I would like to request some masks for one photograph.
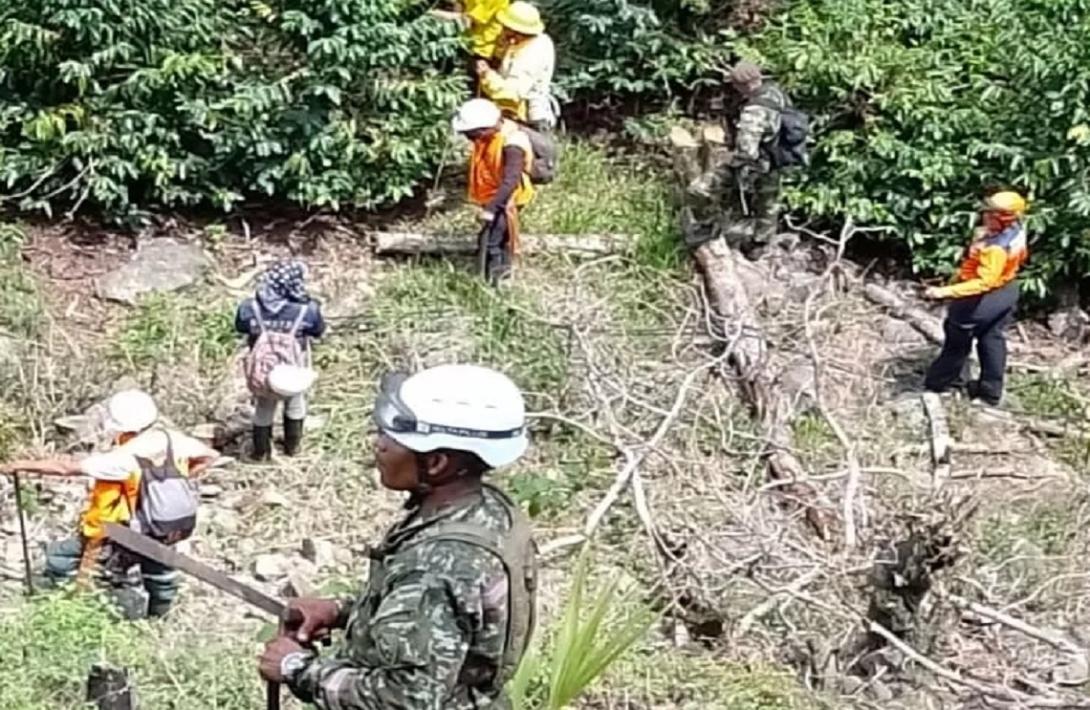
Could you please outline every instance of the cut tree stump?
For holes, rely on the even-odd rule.
[[[522,234],[519,238],[520,251],[524,253],[559,253],[579,257],[597,257],[628,252],[636,240],[629,235],[613,234]],[[477,252],[476,235],[443,235],[409,232],[371,232],[369,236],[376,255],[469,255]]]
[[[87,690],[86,699],[88,703],[94,703],[97,710],[133,710],[137,708],[134,689],[131,684],[128,669],[115,667],[105,664],[95,664],[91,669],[87,681]]]

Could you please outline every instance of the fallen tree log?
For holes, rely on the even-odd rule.
[[[625,253],[630,250],[635,240],[630,235],[612,234],[522,234],[519,239],[520,249],[523,253],[561,253],[571,256],[594,257]],[[477,239],[475,235],[443,235],[414,232],[372,232],[368,235],[376,255],[467,255],[477,253]]]
[[[892,315],[907,322],[932,342],[941,345],[945,337],[942,324],[940,320],[923,309],[913,306],[892,292],[874,283],[865,284],[864,291],[865,296],[874,303],[888,309]]]
[[[823,539],[829,539],[830,511],[819,502],[819,493],[806,481],[807,472],[793,451],[792,421],[794,414],[792,403],[798,398],[778,383],[770,368],[767,341],[743,279],[739,278],[739,265],[745,257],[720,237],[704,241],[692,250],[692,255],[703,275],[712,334],[718,346],[729,349],[727,361],[737,380],[743,397],[766,442],[764,456],[770,477],[785,483],[777,487],[781,494],[803,511],[807,523]],[[716,164],[729,159],[729,153],[703,135],[704,145],[700,144],[683,130],[677,129],[670,134],[674,147],[675,172],[685,192],[694,175],[708,172]],[[696,213],[702,208],[688,203],[683,209],[683,231],[706,228],[709,218]],[[712,203],[711,210],[719,209]]]

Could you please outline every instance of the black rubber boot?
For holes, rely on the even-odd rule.
[[[294,419],[285,417],[284,422],[284,451],[287,456],[294,456],[299,450],[303,436],[304,420]]]
[[[270,426],[254,426],[252,430],[252,456],[255,461],[266,461],[270,460],[272,451],[272,434],[273,428]]]

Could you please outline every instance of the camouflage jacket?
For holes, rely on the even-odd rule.
[[[371,551],[371,572],[366,591],[346,606],[346,635],[343,646],[331,658],[316,658],[288,684],[297,697],[324,710],[462,710],[496,707],[500,694],[492,681],[503,657],[508,620],[508,578],[502,561],[488,551],[464,542],[447,539],[429,540],[441,524],[460,522],[475,524],[503,535],[511,529],[512,517],[500,493],[486,487],[482,493],[475,493],[425,517],[415,508],[388,532],[381,545]]]
[[[764,174],[771,169],[769,157],[762,147],[780,132],[781,124],[781,112],[787,105],[787,99],[783,91],[773,84],[767,82],[747,101],[742,110],[735,130],[735,162],[753,164]]]

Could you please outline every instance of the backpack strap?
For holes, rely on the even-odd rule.
[[[295,337],[309,309],[310,303],[306,303],[300,304],[300,310],[289,331],[289,335]]]
[[[252,301],[253,310],[260,334],[266,331],[265,323],[261,316],[261,310],[262,306],[258,300],[255,297]]]

